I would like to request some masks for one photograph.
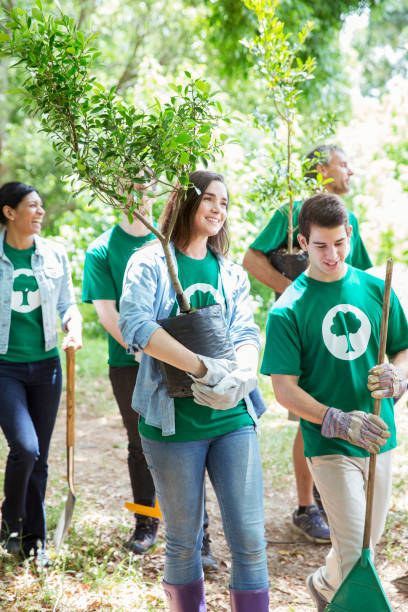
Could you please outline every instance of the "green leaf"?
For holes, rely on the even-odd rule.
[[[188,164],[189,160],[189,154],[185,151],[183,151],[180,155],[180,163],[183,165]]]
[[[191,73],[187,71],[184,71],[184,74],[188,77],[186,78],[191,78]]]
[[[32,15],[36,20],[40,22],[44,22],[44,17],[42,11],[35,7],[33,7],[32,10]]]
[[[192,138],[189,134],[185,133],[182,133],[180,134],[174,138],[175,142],[181,144],[186,144],[191,142]]]
[[[67,53],[71,54],[75,54],[75,48],[71,46],[66,48]]]
[[[195,85],[198,90],[203,93],[206,94],[210,91],[210,84],[205,81],[198,79],[195,81]]]
[[[7,90],[3,93],[8,94],[26,94],[27,92],[25,89],[21,88],[15,88]]]
[[[10,40],[10,36],[3,32],[0,32],[0,42],[9,42]]]
[[[177,93],[180,93],[181,87],[173,83],[169,83],[168,86],[168,87]]]

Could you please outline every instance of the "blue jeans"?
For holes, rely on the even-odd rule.
[[[9,448],[4,481],[4,493],[5,497],[2,507],[1,540],[7,540],[10,533],[17,532],[23,536],[23,549],[27,554],[36,544],[39,539],[45,546],[46,528],[44,502],[48,472],[47,460],[51,437],[55,422],[60,398],[62,377],[59,357],[28,363],[18,363],[0,360],[0,426],[7,440]]]
[[[206,468],[218,499],[226,538],[231,552],[232,560],[230,587],[237,590],[251,590],[265,588],[268,584],[264,529],[262,470],[258,441],[253,427],[248,426],[227,434],[204,440],[185,442],[165,442],[155,441],[142,437],[142,445],[153,479],[165,522],[166,534],[166,554],[164,576],[165,583],[178,585],[193,582],[202,576],[200,552],[203,534],[204,476]]]

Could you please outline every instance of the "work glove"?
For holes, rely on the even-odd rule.
[[[197,354],[197,357],[200,359],[207,369],[207,371],[205,375],[201,377],[196,377],[189,373],[189,375],[195,383],[206,385],[210,387],[214,386],[237,366],[236,360],[211,358]]]
[[[378,416],[361,411],[344,412],[331,406],[326,412],[322,423],[321,432],[322,436],[326,438],[339,438],[347,441],[364,448],[371,453],[378,453],[381,447],[385,445],[390,435],[387,424]]]
[[[399,398],[407,390],[407,378],[404,372],[399,368],[390,363],[379,364],[370,369],[369,372],[367,387],[371,392],[371,396],[376,399],[387,398]]]
[[[214,386],[204,384],[197,382],[192,385],[194,400],[197,404],[208,406],[214,409],[221,410],[229,409],[236,406],[241,399],[252,391],[257,385],[257,377],[255,372],[249,368],[238,368],[235,363],[235,369],[226,375]]]

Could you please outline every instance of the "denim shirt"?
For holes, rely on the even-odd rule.
[[[73,315],[80,317],[79,311],[75,303],[74,293],[67,255],[61,246],[34,234],[35,249],[31,259],[33,273],[37,281],[41,300],[45,346],[45,350],[48,351],[57,346],[56,310],[58,310],[62,323],[62,330],[66,332],[66,324]],[[11,302],[13,282],[13,265],[4,253],[5,230],[0,235],[0,354],[7,354],[11,320]]]
[[[160,327],[156,320],[168,318],[176,298],[175,291],[171,283],[161,243],[156,242],[136,251],[129,260],[125,273],[120,308],[119,326],[124,340],[128,345],[127,352],[131,354],[144,349],[154,331]],[[258,328],[254,322],[249,295],[249,282],[246,272],[239,266],[217,255],[226,303],[225,318],[230,337],[235,349],[244,344],[253,344],[259,349],[260,345]],[[145,418],[147,424],[161,429],[163,436],[175,434],[175,418],[174,399],[168,396],[167,388],[161,373],[159,361],[142,352],[140,365],[132,400],[132,407]],[[257,419],[250,397],[247,395],[244,399],[249,413],[256,425]],[[170,244],[172,251],[174,257],[174,246]]]

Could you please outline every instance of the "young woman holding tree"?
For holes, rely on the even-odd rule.
[[[171,284],[161,245],[155,242],[135,253],[130,260],[125,275],[120,308],[120,329],[130,352],[143,351],[132,407],[141,415],[139,427],[143,448],[155,485],[166,527],[166,557],[163,584],[171,612],[201,612],[206,609],[200,552],[202,533],[204,475],[207,470],[219,502],[225,532],[232,558],[230,587],[231,609],[236,612],[268,612],[268,581],[264,535],[262,469],[255,427],[257,420],[249,394],[256,387],[259,344],[258,329],[254,323],[249,297],[249,285],[246,273],[224,257],[228,247],[227,219],[229,196],[223,177],[213,172],[197,171],[190,175],[190,185],[181,203],[177,219],[171,232],[171,243],[177,263],[180,282],[194,309],[219,302],[223,308],[226,325],[235,350],[235,360],[209,358],[193,353],[168,334],[156,321],[178,314],[175,290]],[[173,399],[169,397],[160,369],[159,360],[191,373],[194,398]],[[170,196],[163,214],[162,231],[166,232],[173,214],[177,195],[176,190]]]

